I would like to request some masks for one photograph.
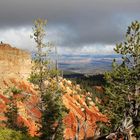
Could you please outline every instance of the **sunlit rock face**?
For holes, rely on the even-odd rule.
[[[15,78],[26,79],[29,75],[31,68],[31,57],[29,53],[25,51],[15,48],[11,47],[9,44],[5,44],[1,43],[0,46],[0,80],[2,80],[8,78],[13,78],[13,77]]]
[[[96,122],[99,121],[103,122],[107,122],[108,120],[105,115],[101,114],[96,106],[92,100],[92,94],[88,92],[87,93],[83,91],[82,90],[79,85],[76,85],[74,84],[70,81],[65,79],[61,79],[60,85],[64,92],[65,93],[62,98],[63,98],[63,102],[67,109],[69,109],[69,114],[64,118],[64,122],[66,127],[64,135],[66,139],[74,139],[76,135],[79,135],[79,139],[82,140],[85,138],[85,135],[87,138],[95,136],[94,135],[94,134],[96,126]],[[79,128],[79,133],[78,131]]]

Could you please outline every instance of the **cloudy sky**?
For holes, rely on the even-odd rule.
[[[38,18],[44,18],[48,20],[47,29],[46,27],[47,35],[47,40],[54,42],[58,48],[60,54],[109,54],[113,53],[113,48],[115,44],[123,40],[127,27],[132,21],[136,20],[140,20],[140,0],[0,0],[0,39],[4,42],[9,43],[16,47],[26,49],[32,51],[35,45],[33,41],[29,38],[32,31],[33,21]]]

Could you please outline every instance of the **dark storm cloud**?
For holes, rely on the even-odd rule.
[[[62,34],[63,40],[59,42],[59,46],[69,46],[67,47],[78,46],[76,47],[98,43],[103,44],[113,44],[121,40],[122,36],[125,32],[127,27],[132,20],[140,20],[140,0],[0,0],[0,29],[7,28],[13,28],[25,26],[32,26],[33,20],[39,17],[42,18],[47,18],[49,22],[48,23],[48,28],[53,28],[59,31],[60,33],[62,28],[60,28],[60,31],[58,27],[63,26],[67,28],[66,30],[62,30],[63,32]]]

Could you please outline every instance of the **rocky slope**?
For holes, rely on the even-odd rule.
[[[76,134],[78,126],[80,127],[79,136],[82,140],[86,132],[87,136],[88,137],[93,137],[94,135],[94,131],[96,127],[96,123],[97,121],[101,121],[106,122],[107,118],[99,112],[98,108],[95,105],[91,99],[91,97],[90,93],[82,94],[81,95],[82,92],[79,85],[75,85],[69,81],[65,80],[67,79],[60,79],[60,87],[63,91],[63,102],[66,107],[70,110],[69,114],[64,118],[64,122],[66,127],[65,131],[65,135],[64,133],[66,139],[74,138]],[[39,99],[38,93],[34,89],[33,85],[32,85],[26,81],[20,81],[15,79],[11,79],[7,81],[2,81],[5,86],[5,88],[12,87],[17,87],[15,88],[20,89],[23,91],[19,96],[18,94],[18,99],[27,95],[28,99],[24,101],[19,101],[17,102],[19,110],[19,116],[18,121],[19,123],[24,122],[24,124],[28,126],[31,135],[37,135],[36,131],[38,128],[36,123],[34,122],[38,121],[41,116],[41,114],[37,106]],[[6,119],[3,114],[3,113],[6,109],[6,103],[9,101],[7,97],[2,93],[0,93],[0,104],[1,108],[0,113],[0,120],[4,120]]]

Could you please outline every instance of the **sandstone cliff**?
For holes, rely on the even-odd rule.
[[[30,72],[31,68],[31,58],[29,53],[25,51],[15,48],[11,47],[9,44],[0,44],[0,81],[4,80],[3,79],[11,78],[15,77],[14,78],[26,79],[28,76]]]

